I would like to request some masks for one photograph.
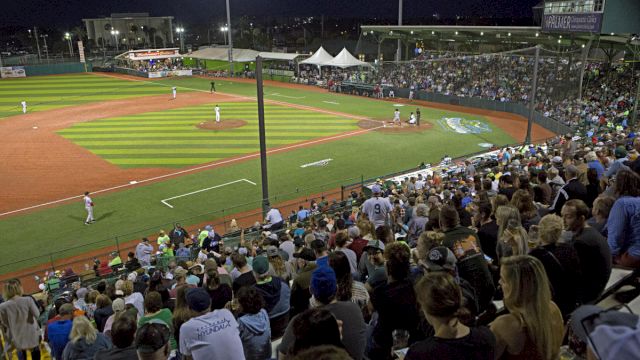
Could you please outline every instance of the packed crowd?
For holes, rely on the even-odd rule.
[[[130,65],[132,69],[142,72],[169,71],[175,70],[179,70],[192,69],[192,67],[183,64],[182,60],[178,59],[173,59],[168,58],[163,60],[149,61],[137,61]]]

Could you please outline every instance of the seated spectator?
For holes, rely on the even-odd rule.
[[[578,169],[573,165],[569,165],[565,170],[567,180],[565,185],[562,186],[558,191],[552,205],[549,209],[549,211],[557,214],[560,213],[565,203],[570,200],[575,199],[585,201],[587,193],[586,187],[578,180]]]
[[[521,189],[515,192],[511,201],[511,205],[515,206],[518,210],[522,221],[522,225],[527,232],[531,225],[536,225],[540,221],[540,217],[538,213],[538,210],[534,202],[530,191]]]
[[[338,251],[329,254],[329,266],[333,269],[336,274],[337,282],[337,292],[336,297],[338,301],[351,301],[358,305],[361,310],[364,310],[368,304],[370,296],[364,284],[358,281],[355,281],[350,270],[349,261],[345,253]]]
[[[101,333],[98,333],[87,318],[83,316],[78,316],[73,319],[73,323],[69,338],[70,339],[65,348],[62,355],[62,360],[75,360],[92,359],[97,352],[104,349],[111,349],[112,345],[110,340],[106,336]]]
[[[353,360],[349,355],[343,348],[332,345],[321,345],[317,346],[311,347],[305,350],[300,351],[297,355],[292,358],[292,360],[304,360],[308,359],[323,360]]]
[[[237,295],[239,306],[238,312],[243,315],[238,318],[240,337],[242,341],[245,357],[248,360],[261,360],[270,359],[272,350],[271,343],[271,332],[268,314],[264,308],[265,306],[264,300],[259,292],[254,287],[242,287],[239,291]]]
[[[298,272],[292,283],[290,300],[291,306],[291,311],[290,313],[292,317],[299,313],[301,313],[309,307],[309,299],[311,298],[311,294],[309,290],[312,274],[316,268],[315,259],[315,255],[311,249],[305,247],[299,252],[293,255],[297,263]]]
[[[615,261],[617,263],[623,266],[638,268],[640,267],[640,175],[634,172],[624,169],[617,172],[615,187],[615,192],[618,198],[614,203],[608,218],[606,227],[608,231],[608,244]]]
[[[570,314],[576,307],[580,300],[578,283],[582,277],[580,263],[576,249],[570,244],[560,242],[563,226],[563,219],[553,214],[549,214],[542,218],[539,225],[539,238],[540,242],[539,246],[530,251],[530,255],[537,258],[543,264],[551,286],[552,294],[552,299],[558,306],[565,320]]]
[[[180,330],[182,325],[189,320],[195,316],[195,314],[189,307],[187,303],[186,296],[186,292],[192,288],[185,286],[180,286],[177,290],[177,294],[176,298],[175,307],[172,314],[173,318],[173,322],[172,327],[173,331],[173,335],[179,348],[180,341]]]
[[[478,229],[477,236],[478,236],[483,253],[489,257],[494,261],[497,262],[498,258],[497,253],[497,248],[498,226],[494,217],[493,216],[493,210],[490,202],[483,202],[479,204],[476,226]]]
[[[238,270],[239,274],[233,281],[233,285],[232,287],[234,294],[238,291],[240,287],[245,286],[250,286],[256,283],[256,279],[254,275],[250,266],[248,266],[246,256],[238,253],[234,253],[231,257],[232,262],[236,270]]]
[[[602,235],[607,238],[608,234],[607,224],[610,213],[615,201],[613,197],[601,195],[596,198],[593,203],[592,213],[592,217],[587,221],[587,224],[595,229]]]
[[[416,207],[415,213],[408,222],[407,243],[413,246],[415,246],[420,235],[423,232],[428,221],[427,212],[428,214],[428,207],[424,204],[417,204]]]
[[[526,255],[503,258],[500,274],[500,281],[504,294],[504,303],[509,314],[499,316],[490,325],[492,331],[496,337],[496,359],[506,358],[533,359],[554,359],[558,358],[564,330],[562,315],[556,304],[552,302],[550,287],[543,265],[536,258]]]
[[[215,360],[219,359],[232,360],[241,360],[245,359],[243,348],[238,329],[239,326],[230,310],[224,309],[210,311],[211,300],[209,295],[203,288],[193,288],[186,293],[186,298],[189,308],[193,311],[195,316],[183,324],[180,329],[180,352],[185,360]]]
[[[138,311],[138,316],[144,316],[144,298],[140,292],[134,292],[134,287],[133,281],[129,280],[125,280],[122,286],[122,290],[124,295],[125,304],[132,304]]]
[[[232,288],[227,284],[222,284],[220,281],[220,276],[217,268],[212,268],[207,271],[206,284],[206,289],[209,294],[211,298],[211,306],[212,310],[221,309],[225,307],[227,303],[231,301],[233,296]]]
[[[124,299],[120,298],[116,298],[112,304],[113,314],[107,318],[104,327],[103,332],[107,337],[111,338],[111,329],[114,322],[117,317],[125,311],[125,306]]]
[[[586,220],[589,214],[589,210],[583,200],[571,200],[566,203],[562,209],[562,215],[566,231],[570,231],[572,236],[571,241],[577,252],[580,261],[582,277],[581,282],[581,303],[588,303],[597,300],[604,290],[611,273],[612,263],[612,259],[611,252],[603,236],[596,230],[586,224]]]
[[[283,259],[277,247],[273,245],[269,245],[271,246],[267,246],[266,252],[270,265],[270,275],[275,276],[282,278],[285,282],[289,283],[289,281],[293,279],[294,272],[291,263]]]
[[[111,334],[112,336],[112,342],[114,346],[110,349],[104,349],[97,351],[93,360],[137,360],[138,358],[134,342],[137,329],[136,321],[135,317],[128,314],[119,317],[112,326]]]
[[[403,243],[393,243],[385,248],[384,255],[388,278],[386,283],[375,288],[371,296],[370,305],[370,310],[377,312],[377,322],[373,325],[372,334],[369,340],[367,355],[370,359],[389,359],[391,355],[392,339],[392,332],[396,329],[405,329],[410,333],[409,343],[415,342],[421,338],[418,329],[419,314],[416,305],[416,297],[412,283],[408,279],[410,268],[410,257],[409,248]]]
[[[498,226],[498,240],[497,251],[498,259],[505,257],[516,255],[524,255],[528,253],[528,236],[526,231],[521,222],[520,213],[516,207],[512,205],[498,207],[496,211],[496,222]]]
[[[157,291],[151,291],[145,296],[144,300],[145,314],[138,321],[138,326],[140,327],[145,324],[152,321],[156,322],[160,321],[164,323],[173,331],[172,327],[173,325],[172,313],[169,309],[163,308],[163,304],[161,296]],[[177,345],[175,339],[171,335],[170,342],[171,349],[177,349]],[[113,335],[113,329],[112,331],[112,337]]]
[[[48,342],[51,348],[52,356],[56,359],[62,359],[63,352],[69,340],[69,336],[71,332],[74,308],[72,304],[66,303],[60,307],[58,312],[59,318],[55,321],[48,324],[47,329]]]
[[[421,309],[427,320],[433,327],[435,331],[434,336],[422,341],[412,344],[405,358],[406,360],[431,358],[446,359],[461,359],[465,358],[494,360],[495,356],[496,339],[492,332],[486,327],[466,327],[459,318],[464,311],[462,293],[460,288],[453,277],[446,273],[440,272],[428,273],[416,286],[416,292]]]
[[[169,341],[170,335],[170,329],[163,323],[148,323],[139,328],[135,336],[135,347],[137,354],[139,360],[165,360],[169,359],[170,351]]]
[[[309,309],[296,318],[292,323],[294,330],[295,338],[290,356],[294,356],[306,349],[312,348],[316,346],[329,345],[343,348],[339,326],[335,318],[331,312],[325,309]]]
[[[348,261],[349,266],[351,275],[355,278],[359,276],[357,269],[357,256],[355,252],[347,247],[349,239],[348,233],[344,232],[340,232],[336,234],[336,247],[335,251],[343,253],[346,257]]]
[[[347,232],[351,242],[348,247],[356,253],[358,264],[364,251],[364,247],[367,245],[368,241],[362,238],[361,235],[360,230],[358,226],[352,226],[348,228]]]
[[[263,297],[266,304],[265,308],[268,312],[271,323],[272,336],[275,338],[281,336],[289,320],[288,313],[290,309],[290,287],[281,278],[268,275],[269,267],[268,259],[264,256],[257,256],[253,262],[253,271],[256,278],[256,284],[254,286]]]

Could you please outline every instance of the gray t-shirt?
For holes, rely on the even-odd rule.
[[[363,358],[366,345],[366,326],[360,308],[355,303],[347,301],[339,301],[323,307],[328,310],[334,315],[336,319],[343,321],[342,330],[342,341],[348,353],[353,359],[358,360]],[[290,322],[286,329],[280,345],[279,344],[278,351],[284,354],[288,354],[292,349],[294,344],[295,338],[292,325],[295,320],[301,314],[297,314]]]
[[[366,214],[370,221],[374,224],[376,228],[383,225],[387,224],[387,218],[389,213],[393,208],[393,207],[388,198],[376,197],[372,197],[364,202],[362,206],[362,211]]]
[[[207,359],[245,360],[243,348],[239,333],[239,326],[231,312],[226,309],[220,309],[191,319],[182,325],[180,329],[180,352],[185,355],[190,355],[194,360]]]

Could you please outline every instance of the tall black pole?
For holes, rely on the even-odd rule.
[[[229,62],[230,72],[229,76],[234,77],[233,54],[233,48],[232,31],[231,22],[230,9],[229,0],[226,0],[226,8],[228,28],[227,34],[228,38],[228,58]]]
[[[535,104],[537,89],[538,71],[539,55],[540,47],[538,44],[535,51],[535,61],[533,73],[533,81],[531,93],[530,98],[529,113],[527,127],[527,131],[525,140],[525,144],[531,144],[531,135],[534,116],[535,110]]]
[[[267,164],[266,137],[264,109],[263,85],[262,72],[262,57],[258,56],[256,59],[256,73],[257,91],[258,113],[259,134],[260,150],[261,171],[262,191],[262,203],[263,215],[264,217],[268,211],[269,203]]]

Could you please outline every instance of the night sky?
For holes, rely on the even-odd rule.
[[[33,25],[48,26],[79,25],[82,18],[107,16],[113,12],[147,12],[156,16],[174,16],[176,20],[188,23],[205,23],[225,16],[225,0],[24,0],[22,1],[3,1],[0,24],[4,25],[29,27]],[[254,16],[318,16],[322,14],[334,17],[338,16],[353,18],[372,18],[367,23],[375,24],[374,17],[396,17],[398,1],[394,0],[231,0],[232,18],[243,15]],[[464,16],[507,17],[531,17],[531,7],[540,0],[404,0],[404,15],[405,19],[427,17],[437,12],[442,18],[450,18],[459,15]]]

